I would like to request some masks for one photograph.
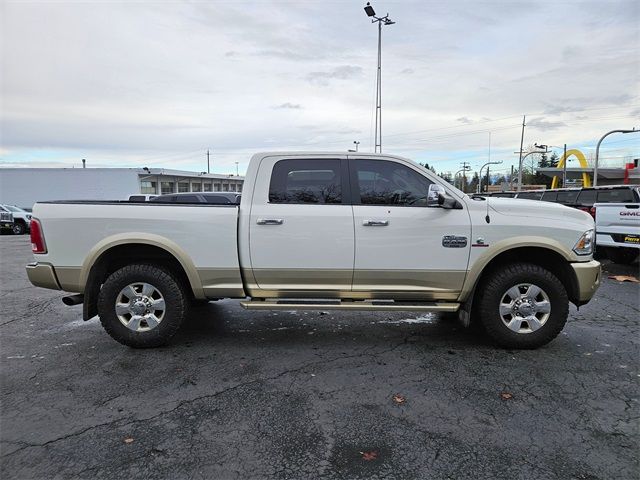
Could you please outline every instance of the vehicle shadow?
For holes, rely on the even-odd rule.
[[[337,345],[356,347],[373,347],[380,345],[406,343],[461,349],[496,348],[490,339],[477,327],[464,328],[454,316],[433,313],[405,312],[335,312],[297,311],[248,311],[241,308],[237,302],[225,301],[195,306],[191,309],[190,316],[171,343],[175,346],[212,346],[258,344],[268,348],[281,347],[310,346],[324,348]]]

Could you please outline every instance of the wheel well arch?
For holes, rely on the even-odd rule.
[[[94,261],[89,271],[84,291],[83,318],[87,320],[97,315],[97,298],[102,285],[109,275],[121,268],[132,263],[149,264],[163,267],[173,274],[183,285],[188,286],[187,293],[193,294],[193,287],[184,267],[175,255],[163,248],[156,245],[145,243],[128,243],[111,246],[101,253]]]
[[[477,286],[482,284],[486,277],[508,264],[517,263],[531,263],[542,267],[548,270],[556,276],[564,286],[570,301],[578,306],[579,302],[579,286],[577,278],[574,271],[569,262],[563,255],[551,249],[543,247],[516,247],[500,253],[491,259],[485,266],[474,287],[474,292],[477,292]]]

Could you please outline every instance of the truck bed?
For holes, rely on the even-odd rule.
[[[238,256],[237,225],[239,206],[233,205],[143,203],[124,201],[58,201],[37,203],[32,214],[41,221],[48,253],[38,256],[38,262],[55,265],[59,283],[65,290],[82,292],[88,272],[88,265],[102,252],[121,243],[137,243],[156,246],[168,251],[178,259],[191,279],[195,276],[201,285],[201,295],[210,296],[222,295],[241,296],[243,291]]]

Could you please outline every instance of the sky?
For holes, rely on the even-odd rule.
[[[377,29],[364,14],[362,1],[56,1],[2,0],[0,8],[1,97],[0,112],[0,166],[80,166],[83,157],[89,166],[158,167],[206,171],[206,152],[209,148],[213,173],[243,173],[253,152],[278,150],[347,151],[358,140],[360,151],[373,151]],[[504,162],[494,170],[507,172],[517,159],[523,118],[526,114],[525,149],[536,143],[579,149],[592,158],[598,138],[611,129],[640,127],[640,2],[634,1],[405,1],[376,0],[372,3],[378,14],[389,14],[396,24],[383,27],[382,70],[383,151],[433,165],[438,172],[458,170],[465,160],[475,171],[489,159]],[[600,152],[605,165],[617,165],[640,156],[640,133],[607,137]]]

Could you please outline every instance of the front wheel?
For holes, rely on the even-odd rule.
[[[500,345],[507,348],[532,349],[546,344],[555,338],[562,330],[566,322],[568,314],[568,296],[564,286],[553,273],[538,265],[523,263],[514,263],[494,271],[487,276],[478,290],[478,303],[481,322],[489,336]]]
[[[110,275],[103,284],[98,297],[98,313],[103,327],[112,338],[125,345],[136,348],[156,347],[167,343],[179,329],[187,314],[188,298],[180,282],[168,271],[152,265],[135,264],[123,267]]]

